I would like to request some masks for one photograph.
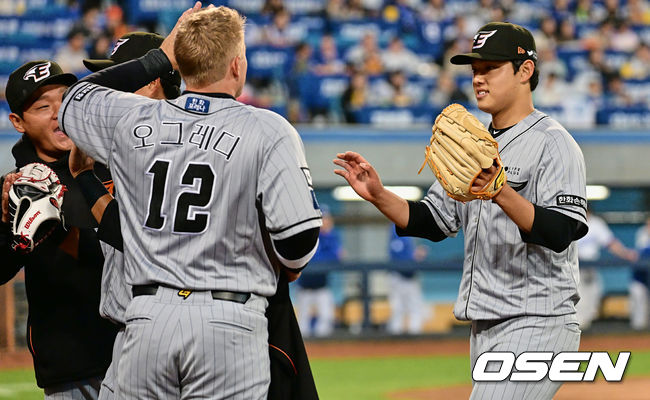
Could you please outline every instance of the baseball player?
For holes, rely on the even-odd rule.
[[[0,284],[8,283],[24,266],[26,292],[28,301],[27,344],[32,355],[37,385],[44,389],[45,399],[97,399],[102,378],[110,362],[112,345],[117,329],[99,315],[101,268],[104,261],[95,229],[97,225],[82,197],[81,190],[68,171],[68,156],[73,143],[59,129],[58,112],[64,91],[77,80],[74,75],[65,73],[56,63],[47,60],[29,61],[11,73],[7,82],[6,95],[11,111],[9,118],[15,128],[22,136],[11,150],[19,169],[38,162],[42,170],[51,170],[66,188],[62,199],[52,196],[47,203],[63,204],[64,222],[57,220],[53,233],[38,242],[30,253],[22,254],[12,247],[12,213],[20,222],[20,215],[32,215],[25,225],[29,225],[38,237],[36,225],[42,222],[35,217],[49,213],[43,208],[39,209],[34,205],[46,194],[37,192],[36,197],[20,199],[19,210],[10,211],[8,195],[17,175],[9,173],[2,186],[2,221],[0,228]],[[103,179],[109,172],[99,166],[94,171]]]
[[[579,260],[589,262],[596,261],[600,258],[601,248],[605,247],[608,251],[622,259],[635,263],[638,258],[638,254],[635,250],[625,247],[615,236],[605,221],[588,210],[587,215],[588,233],[577,241]],[[593,321],[598,315],[602,298],[603,284],[598,269],[581,264],[578,289],[580,296],[580,301],[576,307],[578,321],[582,330],[588,329]]]
[[[373,204],[397,225],[399,235],[416,236],[438,241],[464,230],[465,258],[459,292],[453,312],[458,319],[471,321],[470,354],[472,370],[479,355],[487,351],[511,352],[518,355],[526,351],[577,351],[580,333],[576,317],[578,266],[576,241],[586,233],[586,195],[584,159],[578,145],[560,124],[533,108],[532,93],[538,81],[536,49],[533,37],[525,28],[509,23],[489,23],[481,28],[474,38],[472,52],[451,57],[453,64],[472,64],[474,91],[479,108],[493,117],[489,129],[496,140],[509,182],[489,201],[478,200],[463,202],[452,199],[436,180],[422,201],[414,202],[404,200],[384,188],[376,171],[361,155],[353,152],[340,153],[334,163],[343,168],[334,172],[345,178],[359,195]],[[546,379],[536,382],[474,382],[471,399],[551,399],[562,383]],[[475,192],[481,192],[499,171],[494,165],[480,172],[471,189]]]
[[[189,89],[175,101],[155,101],[87,83],[76,85],[67,94],[60,117],[64,131],[91,157],[110,166],[117,187],[130,188],[119,195],[126,275],[134,297],[127,307],[125,340],[117,378],[119,395],[129,398],[148,393],[156,397],[265,398],[268,390],[269,372],[265,310],[268,296],[275,294],[278,271],[269,260],[276,259],[297,275],[315,252],[321,219],[299,135],[285,120],[271,112],[244,105],[235,100],[244,85],[247,66],[243,36],[243,18],[233,9],[218,7],[194,13],[180,23],[173,51],[155,50],[139,60],[150,79],[178,65]]]
[[[117,201],[112,199],[112,180],[104,185],[92,172],[94,161],[74,147],[69,158],[71,172],[78,182],[99,224],[98,236],[101,240],[106,259],[103,274],[102,295],[100,305],[100,311],[103,316],[115,322],[121,327],[114,344],[112,361],[102,382],[102,389],[99,395],[100,400],[114,398],[115,373],[118,368],[122,347],[125,324],[124,317],[125,310],[132,297],[130,285],[126,284],[123,268],[123,244],[120,229]],[[266,313],[269,324],[269,349],[271,365],[271,382],[268,399],[306,399],[317,398],[316,389],[301,335],[289,295],[287,274],[282,274],[276,294],[270,298]],[[120,64],[146,54],[150,50],[160,47],[164,38],[157,34],[142,32],[131,32],[119,39],[109,59],[91,60],[83,60],[90,70],[95,71]],[[137,88],[136,93],[151,98],[175,98],[179,96],[180,75],[176,72],[170,76],[167,74],[141,88]],[[108,75],[118,81],[127,71],[120,71],[120,68],[113,68]],[[92,82],[96,77],[90,76],[83,79]],[[106,87],[114,86],[107,82]]]
[[[99,223],[98,235],[105,257],[102,279],[100,305],[100,314],[120,327],[114,342],[111,363],[102,381],[102,388],[99,395],[100,400],[114,398],[115,373],[118,367],[123,344],[125,325],[124,312],[132,297],[130,287],[125,280],[118,210],[116,201],[111,203],[108,193],[114,194],[114,186],[111,178],[102,184],[92,171],[93,162],[84,164],[77,149],[73,148],[69,161],[71,174],[78,183],[89,203],[91,210]],[[145,32],[131,32],[118,39],[109,59],[87,59],[83,62],[90,71],[96,71],[131,60],[144,55],[150,50],[159,48],[165,39],[157,34]],[[175,71],[170,74],[165,74],[141,87],[133,87],[134,93],[154,99],[174,99],[180,95],[180,74]],[[125,74],[118,71],[107,76],[111,81],[118,81]],[[85,79],[92,81],[94,77],[89,77]],[[115,86],[107,82],[105,86]],[[105,213],[106,221],[102,222]],[[119,240],[114,239],[117,233]]]

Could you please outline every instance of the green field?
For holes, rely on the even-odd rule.
[[[457,384],[469,384],[469,360],[467,356],[438,356],[434,357],[395,357],[385,358],[379,357],[351,359],[312,359],[312,366],[321,399],[328,400],[374,400],[387,399],[386,394],[394,391]],[[22,400],[43,399],[42,391],[36,387],[32,369],[21,369],[19,370],[0,370],[0,400],[11,399]],[[626,370],[625,377],[638,376],[650,376],[650,351],[634,351]]]

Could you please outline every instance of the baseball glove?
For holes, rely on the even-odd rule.
[[[22,176],[15,181],[9,190],[9,212],[13,238],[11,245],[13,250],[23,253],[28,253],[54,232],[55,228],[61,223],[63,217],[61,208],[64,193],[67,189],[61,184],[57,175],[50,167],[40,163],[31,163],[21,168]]]
[[[447,107],[438,115],[432,128],[432,134],[429,145],[425,151],[425,160],[420,171],[427,163],[449,196],[456,200],[464,202],[479,199],[485,200],[490,199],[499,193],[506,181],[506,175],[498,151],[498,144],[480,121],[459,104],[452,104]],[[471,191],[472,185],[483,169],[489,168],[494,164],[498,168],[497,172],[489,183],[478,192]]]

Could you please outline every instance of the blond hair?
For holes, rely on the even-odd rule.
[[[205,9],[192,14],[182,21],[177,33],[174,45],[174,54],[178,64],[181,75],[189,86],[204,86],[212,82],[219,81],[225,77],[231,60],[243,51],[245,17],[241,16],[237,11],[224,6],[213,8]]]

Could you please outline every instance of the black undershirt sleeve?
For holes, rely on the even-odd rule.
[[[277,253],[287,260],[296,260],[302,258],[314,249],[318,239],[320,228],[312,228],[282,240],[274,240],[273,244]],[[294,269],[293,269],[293,271],[299,271]]]
[[[526,233],[520,230],[521,237],[524,242],[544,246],[558,253],[563,251],[569,246],[572,241],[580,239],[586,234],[588,229],[586,224],[556,211],[534,205],[535,211],[535,215],[532,228],[530,233]]]
[[[430,210],[426,204],[421,201],[408,201],[409,211],[409,220],[406,228],[402,229],[396,226],[396,232],[398,236],[411,236],[423,238],[436,242],[439,242],[447,237],[437,224]]]
[[[134,92],[160,77],[172,71],[172,66],[169,60],[163,51],[159,49],[153,49],[143,56],[93,73],[85,77],[73,86],[77,86],[82,82],[88,82],[93,83],[113,89],[126,92]]]
[[[107,206],[102,217],[102,219],[99,225],[98,234],[98,238],[123,253],[123,238],[121,232],[121,226],[119,216],[119,208],[116,200],[112,199]]]

